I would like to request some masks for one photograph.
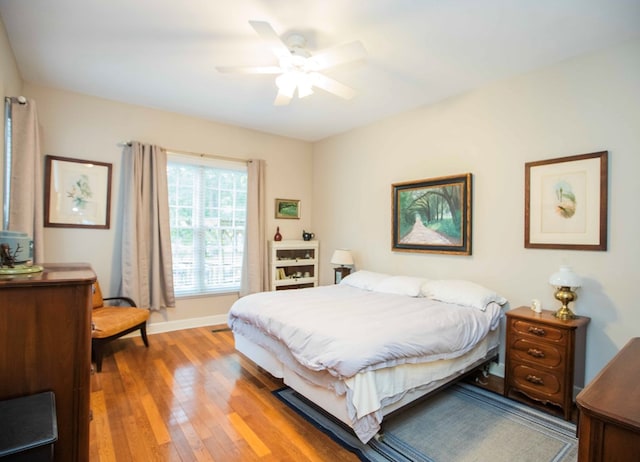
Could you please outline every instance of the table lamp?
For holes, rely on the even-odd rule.
[[[557,289],[554,295],[556,299],[560,301],[563,305],[554,314],[555,317],[562,320],[566,320],[576,318],[576,316],[568,307],[569,303],[576,300],[577,296],[573,289],[580,287],[582,282],[580,276],[573,272],[569,266],[562,265],[558,272],[552,274],[549,279],[549,283],[557,288]]]

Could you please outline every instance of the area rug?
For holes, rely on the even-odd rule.
[[[387,419],[383,423],[383,433],[381,437],[372,439],[368,444],[363,444],[347,426],[322,411],[303,397],[287,387],[273,393],[302,416],[364,461],[377,462],[411,462],[573,462],[577,460],[576,425],[466,383],[458,383]]]

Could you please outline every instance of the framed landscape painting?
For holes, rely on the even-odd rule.
[[[300,200],[284,199],[275,199],[275,218],[298,219],[300,218]]]
[[[392,184],[392,251],[425,252],[464,255],[471,255],[471,206],[472,176],[470,172],[466,174]]]
[[[525,248],[588,250],[607,250],[608,180],[608,151],[592,153],[525,163]]]

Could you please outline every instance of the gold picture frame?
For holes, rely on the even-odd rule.
[[[275,218],[280,219],[300,219],[300,200],[288,199],[275,199]]]
[[[392,184],[392,250],[408,252],[424,252],[460,255],[471,255],[472,249],[472,173],[458,175]]]
[[[607,251],[608,191],[608,150],[592,153],[525,163],[525,248],[584,250]]]

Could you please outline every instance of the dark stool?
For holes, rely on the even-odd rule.
[[[0,462],[49,462],[53,460],[54,444],[58,437],[55,404],[55,397],[53,392],[44,392],[36,394],[8,400],[0,401]]]

